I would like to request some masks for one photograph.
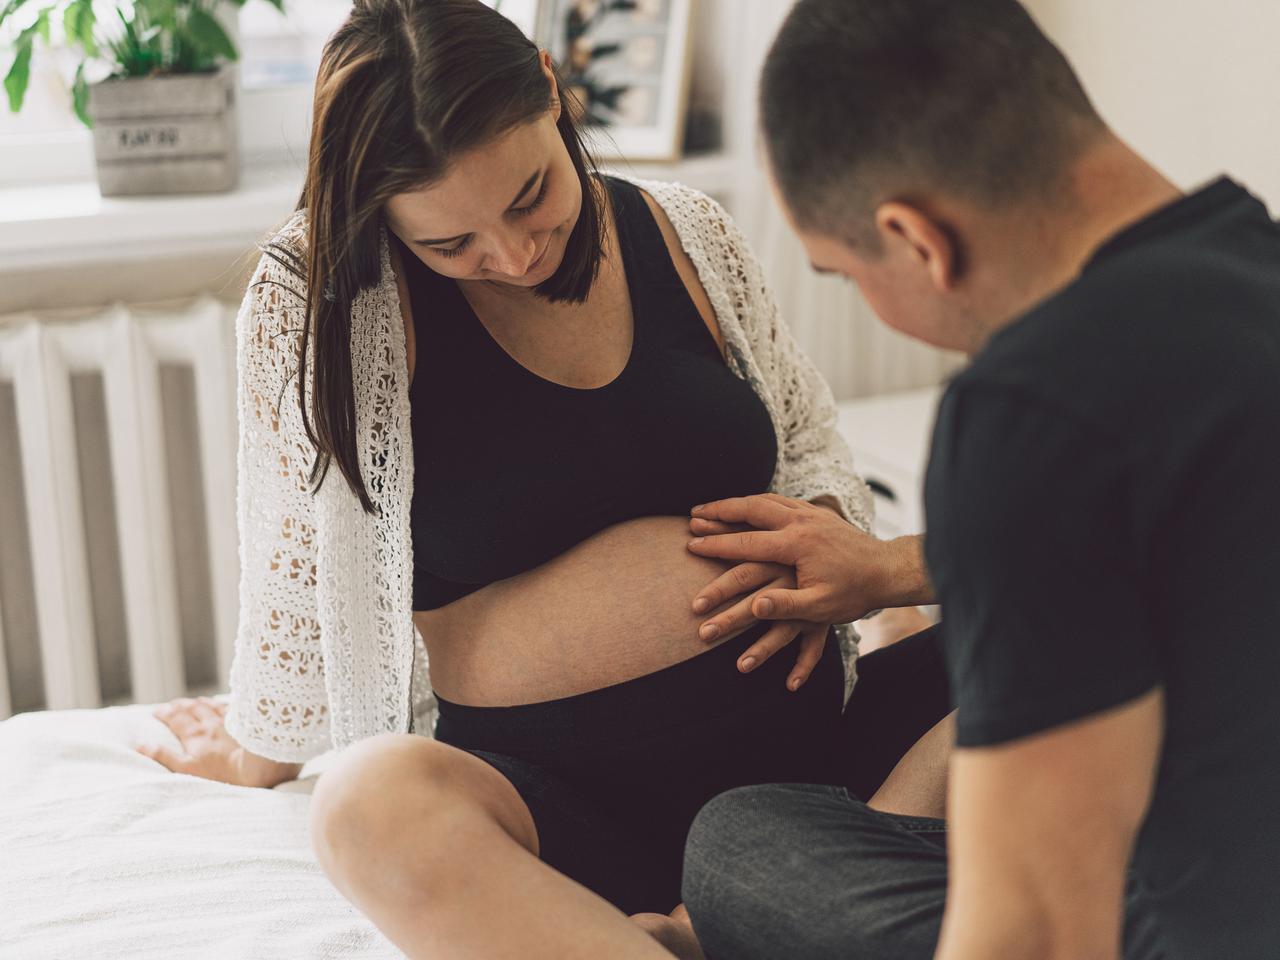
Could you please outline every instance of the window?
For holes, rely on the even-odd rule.
[[[350,10],[350,0],[285,0],[285,16],[263,0],[248,0],[238,12],[225,8],[222,18],[239,47],[239,108],[242,157],[245,165],[286,163],[300,168],[306,155],[314,77],[324,42]],[[0,94],[0,188],[42,183],[94,180],[92,137],[72,112],[70,87],[78,60],[73,52],[61,47],[63,34],[60,16],[50,17],[50,45],[38,41],[32,62],[31,79],[21,113],[10,113],[5,95]],[[7,72],[12,57],[5,43],[11,43],[17,32],[34,20],[38,4],[31,3],[0,28],[0,73]],[[485,0],[532,35],[538,0]],[[98,12],[100,22],[107,21],[118,0],[108,0]],[[105,77],[109,68],[101,64],[87,70],[90,81]]]
[[[49,19],[49,45],[37,39],[23,109],[17,113],[10,111],[7,93],[0,93],[0,187],[30,182],[83,179],[92,176],[92,159],[90,135],[73,113],[70,89],[76,66],[76,57],[62,46],[64,36],[61,18],[56,16]],[[0,74],[7,74],[13,60],[12,43],[20,31],[34,22],[37,12],[32,4],[10,17],[0,29]]]
[[[286,16],[261,0],[251,0],[241,8],[238,21],[240,40],[242,88],[246,90],[293,85],[312,86],[325,40],[341,22],[351,7],[348,0],[285,0]]]

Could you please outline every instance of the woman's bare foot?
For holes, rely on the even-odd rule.
[[[665,948],[681,960],[706,960],[692,927],[690,917],[682,902],[667,916],[654,913],[645,913],[633,915],[631,919],[652,936]]]

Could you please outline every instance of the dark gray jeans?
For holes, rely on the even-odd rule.
[[[682,893],[696,932],[710,960],[863,960],[933,960],[944,908],[947,877],[945,821],[894,815],[874,810],[838,786],[775,784],[738,788],[715,797],[697,816],[687,842]],[[1162,956],[1152,918],[1131,881],[1126,905],[1125,960],[1157,960]]]

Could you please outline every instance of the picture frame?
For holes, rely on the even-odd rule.
[[[673,161],[681,155],[687,109],[692,48],[691,39],[692,0],[538,0],[533,40],[550,53],[565,82],[583,104],[582,129],[596,155],[604,160]]]

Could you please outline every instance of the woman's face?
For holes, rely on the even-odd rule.
[[[531,288],[550,278],[561,264],[569,236],[577,222],[583,199],[578,176],[556,126],[560,108],[558,104],[538,119],[516,127],[493,142],[459,156],[442,179],[425,188],[391,197],[383,207],[389,227],[427,267],[442,275],[461,280],[484,280]]]

